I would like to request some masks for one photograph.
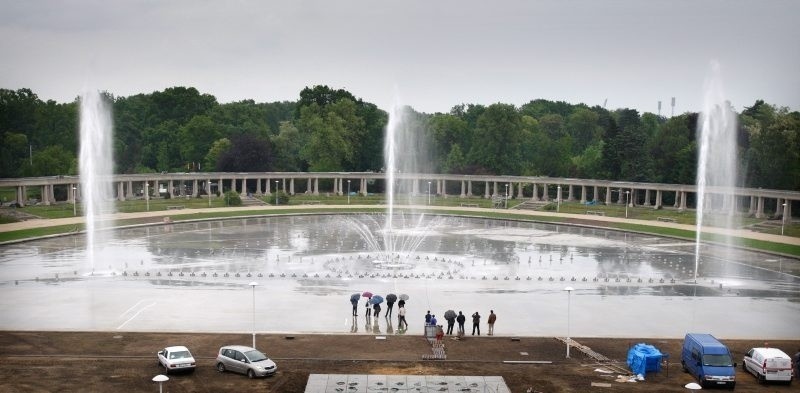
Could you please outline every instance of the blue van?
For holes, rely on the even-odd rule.
[[[685,338],[682,350],[681,363],[684,370],[692,374],[700,383],[704,387],[723,386],[733,389],[735,385],[735,369],[736,365],[727,347],[710,334],[688,333]]]

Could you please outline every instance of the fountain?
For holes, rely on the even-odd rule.
[[[725,98],[721,77],[719,63],[713,62],[711,68],[711,75],[707,78],[704,88],[705,93],[703,109],[698,121],[699,129],[698,144],[699,152],[697,172],[696,231],[695,262],[694,282],[697,282],[701,241],[704,222],[713,220],[715,226],[729,229],[735,226],[736,203],[728,188],[736,185],[737,170],[736,145],[736,115]],[[730,260],[732,240],[729,236],[724,236],[724,243],[730,247],[722,247],[728,255],[719,255],[719,257]]]
[[[96,254],[99,246],[104,244],[107,240],[108,231],[102,230],[114,224],[106,220],[102,220],[101,215],[113,212],[112,186],[112,120],[110,107],[106,97],[96,90],[87,90],[80,98],[80,150],[79,163],[81,187],[81,201],[85,217],[86,233],[86,249],[89,265],[93,274],[96,263]]]

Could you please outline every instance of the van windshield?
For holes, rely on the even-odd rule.
[[[707,354],[702,357],[703,361],[703,365],[710,366],[716,366],[721,367],[728,366],[732,366],[732,360],[729,354],[719,354],[717,355]]]

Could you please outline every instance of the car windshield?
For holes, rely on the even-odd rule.
[[[245,352],[246,357],[252,362],[256,362],[261,361],[267,359],[266,355],[257,350],[253,350],[251,351]]]
[[[177,352],[172,352],[169,354],[169,358],[172,359],[176,359],[187,358],[191,356],[189,352],[187,351],[175,351]]]
[[[714,355],[708,354],[703,356],[703,364],[707,366],[732,366],[732,360],[729,354],[722,354]]]

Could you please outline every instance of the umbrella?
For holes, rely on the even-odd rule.
[[[398,296],[400,297],[399,298],[404,301],[409,299],[409,296],[406,294],[402,294]]]
[[[456,318],[456,313],[454,310],[450,309],[451,310],[447,310],[444,314],[444,318],[450,320],[448,319],[452,319]]]
[[[359,293],[355,293],[350,296],[350,301],[353,302],[357,302],[361,296]]]
[[[386,295],[386,301],[389,302],[394,303],[397,299],[397,297],[394,293]]]
[[[367,291],[363,292],[362,295],[363,297],[367,297],[368,298],[373,296],[373,294],[371,292]]]
[[[378,295],[374,295],[370,300],[370,303],[373,304],[379,304],[383,302],[384,300],[384,298]]]

